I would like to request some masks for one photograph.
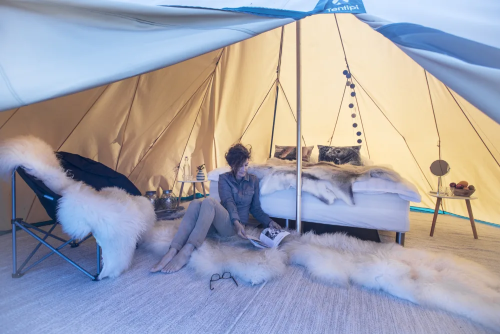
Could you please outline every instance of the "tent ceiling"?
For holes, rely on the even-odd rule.
[[[306,16],[340,8],[345,2],[308,0],[302,1],[225,1],[128,0],[114,1],[108,0],[5,0],[0,5],[0,44],[7,50],[0,54],[0,110],[5,110],[99,86],[165,67],[246,39]],[[349,5],[366,6],[368,14],[357,14],[358,18],[388,38],[425,69],[496,121],[500,123],[500,97],[497,90],[500,84],[500,26],[498,22],[500,7],[497,0],[478,0],[472,6],[464,0],[452,0],[440,1],[424,0],[403,5],[398,0],[350,0]],[[328,32],[319,31],[319,35],[328,38]]]
[[[192,167],[205,163],[208,170],[224,165],[224,152],[238,140],[253,147],[254,161],[262,163],[269,155],[277,85],[278,91],[274,145],[295,145],[295,25],[284,27],[283,48],[279,78],[277,73],[281,41],[281,28],[162,69],[77,93],[0,113],[0,140],[23,134],[32,134],[40,137],[57,149],[77,153],[102,162],[128,176],[141,190],[174,188],[178,192],[175,169],[185,155],[192,157]],[[422,68],[388,40],[351,15],[337,16],[348,62],[357,86],[357,107],[362,117],[363,154],[376,163],[390,165],[417,186],[423,196],[422,207],[433,207],[434,200],[425,194],[438,183],[428,168],[439,156],[438,142],[441,142],[441,156],[451,164],[451,172],[444,182],[467,180],[476,186],[479,200],[474,203],[475,218],[500,224],[499,196],[500,126]],[[319,15],[303,20],[303,137],[307,146],[328,144],[339,145],[354,145],[357,138],[353,131],[349,108],[345,102],[341,104],[346,81],[341,72],[346,68],[342,46],[333,15]],[[19,195],[19,215],[33,222],[44,218],[43,211],[31,191],[22,183]],[[1,216],[0,229],[9,228],[10,185],[3,182],[0,193]],[[445,201],[445,210],[466,216],[466,209],[461,201]],[[326,38],[317,31],[328,31]]]

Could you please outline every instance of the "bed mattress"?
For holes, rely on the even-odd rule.
[[[397,194],[393,193],[354,193],[355,206],[350,206],[340,200],[331,205],[327,205],[309,193],[303,192],[302,197],[302,220],[308,222],[364,228],[393,231],[398,232],[405,232],[409,231],[409,202]],[[262,196],[261,197],[261,205],[263,210],[271,217],[287,219],[295,219],[296,203],[296,198],[295,189],[289,189]],[[210,195],[220,201],[217,181],[211,181],[210,190]]]

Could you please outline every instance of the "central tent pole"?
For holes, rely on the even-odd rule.
[[[301,210],[302,180],[302,162],[301,133],[301,64],[300,32],[300,19],[296,23],[296,56],[297,94],[297,155],[296,160],[297,164],[296,201],[296,231],[301,234],[302,232]]]

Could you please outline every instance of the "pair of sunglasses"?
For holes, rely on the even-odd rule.
[[[236,285],[237,287],[238,285],[238,283],[237,282],[230,272],[224,272],[222,276],[221,276],[217,273],[212,275],[210,281],[210,290],[214,290],[213,286],[212,288],[212,283],[221,279],[232,279]]]

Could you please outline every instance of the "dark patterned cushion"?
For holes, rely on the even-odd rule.
[[[318,161],[332,162],[338,165],[349,164],[359,166],[363,165],[361,160],[360,153],[361,146],[348,146],[344,147],[330,146],[326,146],[318,145],[319,152],[319,156]]]
[[[279,159],[286,160],[296,160],[296,146],[281,146],[275,145],[275,152],[274,157]],[[310,157],[314,146],[310,146],[308,147],[302,147],[302,160],[308,162],[310,161]]]

